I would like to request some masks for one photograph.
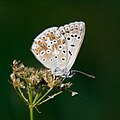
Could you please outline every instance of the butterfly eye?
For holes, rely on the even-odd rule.
[[[45,41],[47,40],[47,37],[44,35],[40,38]]]

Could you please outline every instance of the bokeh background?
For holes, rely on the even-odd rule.
[[[45,29],[54,26],[60,26],[70,22],[83,20],[86,24],[86,33],[84,41],[79,54],[75,63],[72,69],[77,69],[96,76],[96,79],[92,79],[88,77],[81,75],[76,74],[73,78],[65,80],[70,81],[74,84],[71,89],[78,92],[79,94],[72,98],[70,93],[66,93],[62,94],[49,102],[42,105],[39,109],[42,113],[38,114],[35,110],[35,120],[101,120],[120,120],[120,36],[120,0],[58,0],[39,0],[19,1],[0,0],[0,120],[29,120],[29,112],[27,107],[15,92],[12,86],[8,81],[10,80],[9,76],[12,71],[11,68],[12,61],[15,59],[20,60],[27,66],[38,67],[44,67],[38,62],[30,51],[31,46],[34,38],[41,32]]]

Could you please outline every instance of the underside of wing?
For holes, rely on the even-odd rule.
[[[45,67],[50,69],[53,75],[54,74],[60,76],[66,76],[73,65],[77,56],[83,41],[84,36],[85,32],[85,23],[83,22],[72,22],[74,23],[67,24],[58,28],[59,27],[52,27],[47,29],[41,33],[35,38],[31,48],[31,50],[37,59],[37,60],[41,62]]]
[[[63,26],[65,27],[60,27],[59,29],[61,33],[62,34],[63,34],[66,39],[65,39],[67,47],[68,57],[67,61],[66,72],[68,72],[71,68],[73,65],[78,54],[82,44],[84,38],[85,32],[85,23],[83,22],[74,22],[72,23],[71,23],[67,25]]]
[[[39,61],[47,68],[49,68],[52,72],[54,74],[62,75],[63,73],[62,69],[63,70],[65,69],[67,63],[66,62],[66,61],[68,57],[66,53],[67,53],[66,48],[65,39],[63,35],[61,34],[60,33],[60,32],[57,27],[55,27],[47,29],[37,36],[34,40],[34,42],[31,48],[31,50],[35,56],[38,60]],[[61,69],[59,69],[60,67]]]

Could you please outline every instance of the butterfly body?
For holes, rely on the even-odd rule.
[[[50,70],[54,75],[64,77],[69,77],[70,75],[70,70],[74,63],[78,54],[84,38],[85,32],[85,23],[83,22],[72,22],[74,23],[67,24],[63,26],[59,27],[52,27],[45,30],[41,33],[35,38],[31,48],[31,50],[39,62],[40,61],[46,68],[50,69]]]

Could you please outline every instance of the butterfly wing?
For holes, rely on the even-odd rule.
[[[67,47],[65,43],[65,39],[63,35],[60,32],[57,27],[52,27],[47,29],[41,33],[35,38],[31,48],[31,50],[37,59],[39,61],[47,68],[49,68],[53,74],[60,76],[62,76],[64,74],[64,70],[65,68],[67,63],[65,62],[68,58],[66,48]]]
[[[85,32],[85,24],[82,22],[73,22],[75,23],[71,23],[68,25],[62,26],[58,28],[59,27],[54,27],[46,29],[46,30],[41,33],[35,38],[31,48],[31,50],[39,62],[40,61],[47,69],[48,67],[51,71],[53,75],[54,74],[58,76],[66,76],[73,65],[74,63],[80,48],[83,41],[84,36]]]
[[[84,38],[85,32],[85,23],[83,22],[73,22],[75,23],[71,23],[69,24],[64,26],[64,28],[59,27],[61,28],[58,29],[62,32],[60,33],[65,35],[63,36],[67,39],[65,39],[67,48],[68,55],[66,56],[68,56],[66,69],[66,73],[69,73],[69,71],[73,65],[75,61],[80,49]],[[63,32],[64,30],[64,34]]]

